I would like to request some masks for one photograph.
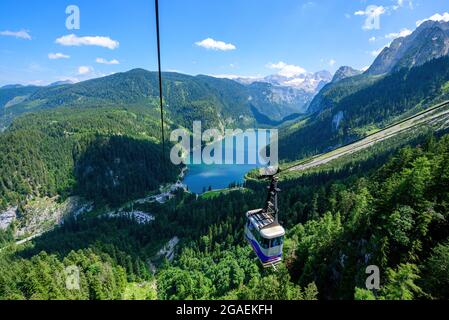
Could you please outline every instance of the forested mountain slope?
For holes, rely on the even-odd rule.
[[[132,197],[145,195],[148,191],[158,189],[162,182],[175,180],[180,171],[170,163],[162,164],[162,152],[159,141],[160,125],[155,114],[150,110],[138,107],[134,108],[100,107],[102,108],[83,108],[76,111],[72,108],[64,108],[27,115],[16,120],[12,126],[0,136],[0,208],[34,197],[53,196],[65,196],[75,193],[102,203],[117,205]]]
[[[119,73],[106,77],[90,80],[75,84],[45,87],[41,88],[29,96],[22,102],[7,110],[9,114],[17,116],[25,112],[47,109],[52,109],[63,106],[82,108],[98,106],[139,106],[156,109],[158,105],[159,90],[157,73],[138,69],[123,73]],[[191,119],[202,120],[205,126],[216,127],[227,122],[234,122],[247,126],[253,124],[250,108],[235,96],[220,95],[217,91],[215,83],[208,83],[207,78],[201,77],[195,77],[174,73],[164,73],[164,96],[169,119],[178,124],[189,128],[193,125]],[[220,89],[223,93],[230,86],[228,93],[236,92],[232,85],[240,87],[237,83],[227,80],[220,80]],[[211,82],[217,80],[211,78]]]
[[[13,114],[9,111],[13,106],[22,102],[27,99],[30,95],[39,90],[39,87],[31,86],[23,87],[25,86],[5,86],[0,89],[0,132],[2,132],[6,127],[13,119]]]
[[[292,272],[300,284],[315,279],[322,295],[329,297],[351,298],[354,292],[357,298],[373,297],[372,293],[361,290],[354,291],[355,287],[364,288],[365,268],[369,265],[378,265],[382,271],[382,290],[375,293],[378,298],[397,299],[424,298],[434,297],[447,299],[449,293],[445,288],[449,278],[444,271],[448,266],[448,239],[447,172],[449,140],[447,135],[437,143],[433,138],[420,147],[403,149],[379,169],[366,176],[325,185],[319,189],[316,210],[318,218],[296,227],[291,231],[292,245]]]
[[[313,113],[322,111],[328,108],[332,108],[336,104],[343,98],[367,87],[388,74],[396,72],[404,68],[408,69],[422,65],[432,60],[448,55],[449,51],[449,22],[438,21],[426,21],[419,26],[414,32],[405,37],[397,38],[378,55],[373,63],[368,70],[361,74],[349,67],[343,67],[338,70],[335,75],[333,81],[317,94],[309,106],[309,112]]]
[[[308,110],[309,113],[315,113],[320,112],[333,107],[334,105],[347,96],[352,94],[358,91],[370,86],[378,80],[382,78],[382,76],[369,76],[364,74],[360,74],[350,77],[344,78],[338,81],[327,84],[315,97],[310,104]]]
[[[228,127],[254,127],[258,125],[258,117],[252,113],[252,107],[268,118],[278,121],[293,113],[304,113],[311,96],[306,97],[296,89],[284,87],[275,87],[267,83],[244,85],[229,79],[222,79],[206,76],[190,76],[177,73],[163,72],[163,90],[168,120],[177,126],[181,126],[191,129],[193,121],[201,120],[204,127],[213,127],[217,128]],[[25,87],[18,89],[0,89],[0,123],[4,128],[11,123],[12,119],[24,113],[48,109],[54,109],[62,106],[79,108],[99,106],[139,106],[156,109],[159,105],[158,73],[146,71],[142,69],[136,69],[128,72],[114,74],[106,77],[90,80],[75,84],[66,84],[44,87]]]
[[[410,68],[419,66],[431,60],[445,56],[449,53],[449,22],[428,20],[422,23],[413,33],[408,36],[395,39],[391,44],[382,51],[371,66],[365,73],[369,75],[377,75],[397,71],[403,68]]]
[[[412,69],[404,68],[397,72],[388,75],[368,86],[343,97],[340,101],[334,100],[332,106],[324,110],[317,115],[300,124],[296,124],[286,129],[281,137],[279,145],[281,158],[292,160],[319,153],[343,144],[360,137],[371,131],[384,126],[399,118],[418,112],[438,102],[446,100],[449,96],[449,57],[443,57],[429,62],[421,66]],[[355,78],[348,78],[337,83],[348,81]]]

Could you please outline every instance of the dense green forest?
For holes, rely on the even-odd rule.
[[[145,195],[149,191],[158,189],[161,183],[175,180],[180,171],[170,163],[162,165],[162,149],[159,144],[160,126],[151,111],[141,107],[130,108],[96,107],[77,110],[65,108],[32,114],[19,118],[0,137],[0,208],[4,208],[9,204],[17,204],[33,196],[65,196],[75,193],[107,204],[118,205],[132,198]]]
[[[434,104],[448,99],[449,95],[448,87],[449,77],[449,56],[427,62],[422,66],[410,69],[402,69],[397,72],[384,76],[367,86],[365,82],[370,80],[357,81],[358,78],[367,76],[358,76],[353,79],[346,79],[332,86],[326,97],[326,88],[321,100],[325,101],[323,110],[318,114],[299,124],[295,124],[284,130],[280,138],[279,147],[279,152],[285,159],[293,160],[320,153],[332,147],[342,145],[361,137],[371,130],[383,127],[399,119],[422,110]],[[357,90],[354,89],[351,81],[355,81]],[[335,120],[340,116],[340,121]]]
[[[118,297],[130,283],[157,280],[157,298],[164,299],[265,299],[354,299],[449,299],[447,270],[449,266],[448,198],[449,176],[449,135],[441,138],[430,137],[394,153],[385,152],[383,156],[351,162],[333,169],[319,170],[294,178],[288,176],[281,180],[281,219],[288,230],[285,248],[286,264],[276,272],[262,269],[253,253],[243,240],[244,211],[261,206],[265,184],[251,179],[244,189],[207,193],[197,199],[194,195],[180,192],[168,204],[144,204],[140,209],[153,211],[157,219],[150,224],[142,225],[128,219],[108,219],[88,216],[72,220],[33,241],[33,245],[21,249],[3,252],[0,276],[0,296],[11,298],[36,298],[58,293],[59,297],[90,298]],[[44,270],[59,269],[73,261],[80,265],[87,282],[82,294],[65,293],[59,278],[45,276]],[[155,261],[159,269],[153,279],[146,262],[156,255],[155,249],[175,235],[182,239],[175,262]],[[368,265],[378,265],[381,271],[381,291],[369,291],[365,290],[365,270]],[[43,264],[35,277],[45,277],[51,284],[33,287],[29,274],[19,270],[25,265],[29,266]],[[109,268],[104,265],[111,265],[115,279],[111,287],[96,280]],[[89,261],[85,256],[97,257]],[[55,288],[50,293],[44,288]]]
[[[433,138],[416,148],[406,147],[396,154],[384,165],[378,169],[371,169],[369,174],[355,175],[322,184],[305,203],[310,206],[306,217],[302,217],[306,222],[291,228],[289,236],[291,243],[286,247],[290,254],[290,269],[294,280],[301,284],[314,280],[319,288],[320,296],[324,298],[340,298],[351,299],[356,291],[356,298],[402,299],[437,298],[447,298],[447,292],[444,288],[449,278],[440,271],[448,267],[449,257],[444,255],[447,249],[448,231],[447,184],[449,136],[445,136],[438,143]],[[365,268],[369,265],[378,265],[382,271],[382,289],[378,292],[368,293],[362,289],[366,279]],[[293,206],[300,205],[291,212],[298,212],[303,206],[295,202]],[[443,263],[435,266],[430,262],[438,259]],[[304,194],[296,194],[295,198],[307,199]],[[295,192],[295,188],[290,185],[289,192]],[[296,192],[304,188],[298,185]],[[438,274],[437,279],[431,274]],[[441,283],[439,287],[434,283]]]

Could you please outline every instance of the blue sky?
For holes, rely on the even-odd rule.
[[[397,36],[406,34],[416,28],[416,22],[432,17],[448,18],[449,4],[446,0],[261,0],[160,0],[162,43],[162,63],[164,71],[177,71],[190,74],[253,76],[263,76],[276,73],[293,74],[304,71],[313,72],[325,69],[334,72],[339,66],[347,65],[360,69],[371,64],[377,51],[387,45]],[[0,0],[0,85],[15,83],[44,85],[56,81],[67,79],[79,81],[139,67],[154,70],[156,65],[154,5],[152,0]],[[75,4],[80,10],[80,30],[70,30],[66,29],[66,7]],[[367,27],[366,19],[379,16],[379,27]]]

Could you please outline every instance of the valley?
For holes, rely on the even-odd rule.
[[[229,79],[202,75],[194,76],[173,72],[162,73],[167,132],[180,128],[191,128],[193,121],[202,121],[203,128],[278,129],[281,166],[279,203],[280,221],[286,230],[283,251],[283,262],[274,269],[263,269],[255,254],[244,240],[245,212],[265,205],[267,181],[259,179],[255,169],[261,164],[224,167],[199,165],[186,168],[161,159],[169,159],[168,149],[163,151],[160,130],[158,73],[137,69],[76,83],[58,83],[48,86],[7,86],[0,89],[0,299],[45,299],[102,300],[110,299],[217,300],[405,300],[449,299],[449,293],[449,125],[449,22],[428,20],[407,36],[396,39],[378,55],[373,64],[364,72],[343,65],[332,77],[325,72]],[[377,265],[381,271],[382,287],[373,291],[366,288],[366,266]],[[75,266],[79,272],[80,290],[68,290],[64,273]]]

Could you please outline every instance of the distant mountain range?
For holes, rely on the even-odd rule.
[[[202,120],[207,127],[252,127],[256,125],[276,125],[287,119],[291,119],[305,113],[310,102],[322,86],[331,80],[331,73],[324,71],[314,74],[306,74],[293,78],[271,76],[261,81],[248,82],[217,78],[202,75],[194,76],[168,72],[163,74],[164,94],[169,118],[173,123],[188,127],[192,125],[193,120]],[[16,117],[27,112],[60,107],[75,107],[144,105],[157,108],[159,94],[157,73],[136,69],[127,72],[77,83],[66,81],[59,81],[44,87],[9,85],[0,89],[0,128],[5,127]]]
[[[168,119],[176,125],[180,125],[189,128],[194,120],[202,120],[206,127],[253,127],[259,124],[266,125],[277,124],[287,117],[304,113],[313,95],[302,90],[263,82],[257,82],[246,85],[227,79],[222,79],[206,76],[192,76],[176,73],[163,73],[164,95]],[[0,89],[0,128],[5,127],[16,117],[26,112],[63,107],[73,107],[80,108],[100,106],[132,106],[141,105],[158,110],[158,73],[146,71],[142,69],[136,69],[126,72],[73,84],[67,81],[57,82],[45,87],[6,86]]]
[[[295,114],[305,114],[310,103],[316,94],[328,83],[332,81],[332,74],[327,71],[321,71],[314,73],[305,73],[289,77],[284,76],[277,74],[259,78],[234,78],[233,80],[246,86],[251,90],[251,99],[257,100],[258,110],[274,120],[280,120]],[[274,109],[272,105],[280,106]]]
[[[19,84],[9,84],[11,85],[7,85],[0,87],[0,89],[15,89],[19,88],[24,87],[23,85]]]
[[[0,89],[15,89],[27,87],[38,87],[40,86],[30,85],[14,84],[11,84],[7,85],[0,87]],[[52,83],[48,85],[49,87],[62,85],[73,84],[74,84],[74,82],[70,80],[64,80],[60,81],[57,81]],[[42,86],[40,87],[44,87],[46,86]]]
[[[382,51],[368,70],[362,73],[349,67],[342,67],[336,73],[332,82],[328,84],[315,96],[308,109],[309,117],[300,127],[296,124],[284,129],[279,146],[281,154],[290,159],[294,159],[326,150],[365,135],[366,133],[386,125],[399,118],[419,112],[434,103],[449,99],[449,23],[443,22],[428,21],[423,23],[409,36],[396,39]]]
[[[238,82],[245,84],[250,84],[256,82],[263,82],[271,84],[276,86],[280,86],[293,88],[298,90],[302,90],[309,93],[315,93],[319,91],[325,84],[329,83],[332,79],[332,74],[328,71],[323,70],[315,73],[305,73],[289,77],[280,75],[279,74],[271,75],[261,78],[240,78],[234,79]]]

